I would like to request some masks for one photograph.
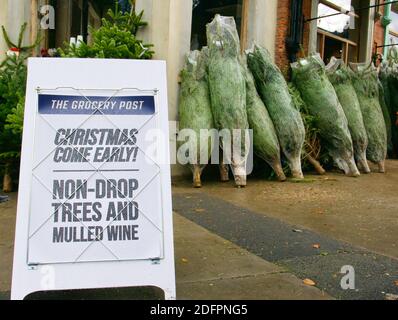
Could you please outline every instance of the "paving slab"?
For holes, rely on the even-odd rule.
[[[358,253],[354,254],[345,254],[322,256],[304,257],[278,262],[300,278],[310,278],[316,282],[318,288],[327,292],[339,299],[362,300],[385,300],[387,294],[398,295],[398,287],[395,282],[398,280],[398,262],[397,260],[371,253]],[[355,272],[355,288],[352,290],[342,290],[339,285],[342,278],[341,269],[344,266],[352,266]]]
[[[193,223],[175,213],[174,218],[176,272],[178,284],[187,282],[204,281],[219,279],[226,279],[238,277],[243,278],[243,277],[269,274],[285,272],[284,268],[268,262],[240,248],[236,245],[220,237]]]
[[[224,279],[209,281],[201,281],[190,283],[183,283],[178,285],[177,295],[179,299],[183,300],[187,299],[202,300],[328,300],[332,297],[314,287],[305,286],[298,278],[290,274],[285,273],[283,274],[277,274],[259,275],[241,278]]]
[[[247,209],[204,193],[185,194],[174,194],[173,200],[174,210],[195,223],[248,251],[264,259],[286,268],[300,279],[311,279],[319,289],[326,291],[335,298],[356,300],[361,299],[371,300],[375,299],[384,300],[387,294],[398,294],[398,259],[378,254],[317,233],[313,231],[296,226],[287,223]],[[344,266],[354,267],[356,287],[352,290],[344,290],[340,284],[344,274],[339,273]]]
[[[235,205],[216,197],[210,196],[205,193],[196,193],[194,194],[177,194],[173,196],[173,202],[174,210],[196,223],[204,227],[214,233],[244,248],[268,261],[277,261],[284,259],[309,256],[318,255],[322,252],[334,253],[343,252],[352,252],[359,249],[355,248],[349,244],[319,234],[265,215],[256,214],[256,212]],[[314,250],[314,244],[322,244],[321,250]]]
[[[8,291],[10,290],[11,286],[12,266],[13,252],[13,248],[15,228],[16,210],[17,196],[16,192],[9,195],[10,201],[0,204],[0,292]],[[7,294],[0,294],[0,299],[7,297]]]
[[[304,285],[302,280],[287,272],[284,268],[268,262],[254,255],[232,243],[214,234],[175,213],[174,217],[175,225],[175,240],[177,287],[177,299],[210,300],[296,300],[319,300],[332,299],[331,296],[314,287]]]

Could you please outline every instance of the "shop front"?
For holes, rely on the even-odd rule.
[[[346,62],[358,62],[371,61],[377,36],[381,32],[381,40],[377,40],[377,46],[384,45],[384,28],[377,24],[384,12],[383,1],[368,0],[148,0],[135,0],[136,11],[144,10],[144,20],[148,22],[148,26],[142,29],[137,36],[145,42],[153,44],[155,53],[153,59],[167,60],[169,107],[169,117],[171,121],[178,121],[179,76],[188,51],[199,49],[206,45],[206,26],[216,14],[235,17],[240,38],[242,51],[249,48],[255,43],[268,49],[285,76],[289,76],[290,63],[299,57],[311,53],[319,52],[325,63],[329,62],[332,56],[342,59]],[[1,2],[0,18],[14,39],[17,34],[20,26],[26,20],[29,24],[30,42],[39,35],[43,36],[42,49],[61,47],[72,38],[82,36],[85,41],[90,42],[90,27],[98,28],[108,9],[113,6],[115,0],[67,0],[63,1],[47,0],[16,0]],[[55,29],[44,30],[39,26],[43,15],[40,11],[43,5],[49,5],[53,8],[55,17]],[[391,6],[391,23],[388,36],[390,42],[398,42],[398,3]],[[119,0],[119,5],[127,11],[128,0]],[[173,133],[170,139],[175,142],[176,137]]]
[[[177,119],[178,75],[183,65],[185,56],[191,50],[199,49],[206,44],[206,24],[217,14],[234,17],[240,36],[242,50],[249,48],[254,42],[267,48],[275,58],[276,62],[282,70],[287,69],[295,56],[303,53],[297,48],[302,47],[305,54],[318,51],[326,64],[333,55],[347,62],[371,61],[373,37],[378,8],[368,8],[383,1],[371,0],[266,0],[135,0],[137,11],[144,10],[144,18],[148,23],[148,27],[144,28],[139,35],[148,43],[154,44],[156,53],[154,58],[167,60],[169,73],[170,119]],[[3,1],[1,15],[7,12],[7,17],[0,16],[12,36],[18,32],[19,27],[24,21],[28,21],[32,40],[39,34],[43,36],[42,48],[59,48],[72,37],[83,36],[84,40],[90,42],[89,26],[98,28],[108,9],[113,6],[114,0],[67,0],[63,1],[47,0],[37,0],[33,1],[17,0],[15,1]],[[43,5],[50,5],[55,11],[55,29],[41,30],[39,20],[32,18]],[[395,2],[391,9],[392,22],[389,31],[389,42],[398,41],[398,6]],[[288,40],[294,36],[296,50],[291,54]],[[127,5],[128,1],[118,1],[122,7]],[[15,16],[20,18],[11,20]]]

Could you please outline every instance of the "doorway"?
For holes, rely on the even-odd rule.
[[[243,46],[246,33],[246,19],[245,19],[247,8],[248,0],[194,0],[193,3],[191,36],[191,50],[198,50],[207,45],[206,29],[206,25],[211,22],[215,15],[219,14],[223,16],[229,16],[234,17],[239,35]]]

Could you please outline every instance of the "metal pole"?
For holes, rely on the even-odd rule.
[[[390,44],[386,45],[376,46],[377,50],[379,48],[386,48],[391,47],[398,46],[398,44]]]
[[[322,19],[334,16],[341,15],[350,15],[354,13],[354,12],[353,12],[349,10],[346,11],[337,13],[323,16],[319,16],[314,18],[312,18],[305,20],[305,23],[310,22],[314,20]],[[397,3],[398,3],[398,0],[394,0],[396,1],[392,1],[381,4],[373,5],[356,9],[356,11],[360,11],[375,8],[381,6],[391,5]]]

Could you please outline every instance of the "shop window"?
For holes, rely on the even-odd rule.
[[[358,62],[358,49],[360,38],[360,16],[355,12],[355,8],[359,7],[359,0],[320,0],[318,7],[318,50],[326,64],[329,62],[332,56],[343,59],[346,62]],[[349,12],[351,13],[342,14],[342,12]]]
[[[214,17],[217,14],[234,17],[236,22],[237,28],[242,42],[244,42],[245,31],[244,18],[245,7],[248,0],[193,0],[192,28],[191,35],[191,50],[201,49],[202,47],[207,45],[206,30],[206,26]]]
[[[396,33],[390,32],[390,44],[398,45],[398,33]]]
[[[63,47],[66,41],[68,43],[71,37],[76,37],[79,35],[83,35],[87,30],[89,26],[96,28],[99,28],[101,24],[101,18],[105,16],[109,8],[114,8],[115,0],[96,0],[88,1],[87,8],[84,4],[84,1],[80,0],[63,1],[53,0],[49,3],[55,7],[56,15],[56,29],[49,32],[49,44],[50,48],[55,47]],[[127,0],[119,0],[121,7],[127,10],[129,7],[125,5]],[[92,41],[90,34],[87,34],[87,40],[88,42]]]
[[[390,27],[389,26],[390,32],[390,44],[397,44],[398,46],[398,3],[396,3],[392,5],[392,9],[391,16],[392,21]]]

